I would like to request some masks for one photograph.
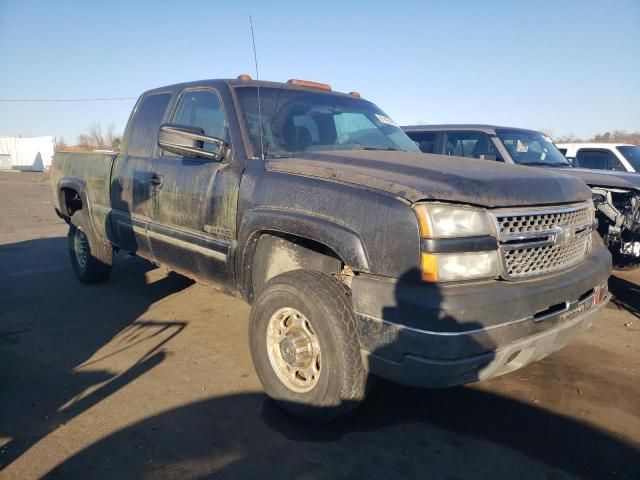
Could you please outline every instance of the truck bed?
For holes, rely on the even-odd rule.
[[[78,191],[82,190],[87,197],[81,200],[87,205],[94,224],[98,229],[103,228],[106,223],[110,202],[110,184],[112,164],[117,155],[115,152],[62,152],[54,154],[51,171],[51,179],[54,196],[55,208],[63,217],[68,218],[68,212],[61,207],[64,203],[62,194],[58,194],[61,188],[67,187],[71,188],[75,187]],[[105,231],[101,231],[100,234],[104,235]]]

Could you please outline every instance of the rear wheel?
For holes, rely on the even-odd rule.
[[[349,290],[331,276],[318,272],[298,270],[284,273],[270,280],[256,298],[251,311],[249,335],[253,362],[266,393],[285,409],[297,415],[317,421],[329,421],[351,411],[364,398],[367,375],[362,361]]]
[[[113,262],[113,247],[108,243],[98,239],[92,229],[86,214],[84,210],[78,210],[72,217],[68,235],[68,241],[71,263],[77,278],[84,283],[96,283],[104,281],[109,277]]]

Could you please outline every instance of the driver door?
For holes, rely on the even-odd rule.
[[[198,157],[180,156],[161,149],[152,166],[152,175],[158,183],[154,189],[148,233],[153,255],[158,261],[179,270],[195,273],[204,277],[215,277],[225,266],[230,244],[216,234],[216,214],[217,210],[216,185],[219,170],[228,166],[218,161]],[[169,123],[202,128],[205,134],[229,142],[228,128],[220,96],[215,89],[187,89],[180,95]],[[203,149],[212,152],[217,150],[217,145],[204,143]]]

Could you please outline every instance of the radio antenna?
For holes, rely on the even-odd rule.
[[[261,153],[261,158],[263,162],[265,158],[263,136],[263,129],[261,107],[259,76],[258,64],[255,41],[254,28],[253,29],[252,15],[249,16],[250,22],[250,27],[252,40],[254,59],[256,73],[257,89],[258,116],[259,126],[260,143]]]

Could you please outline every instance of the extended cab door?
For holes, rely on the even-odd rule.
[[[115,160],[111,175],[110,199],[111,203],[111,231],[112,241],[126,251],[133,252],[145,257],[150,257],[150,249],[147,239],[146,231],[151,205],[154,180],[151,175],[150,170],[156,148],[157,133],[172,96],[170,92],[148,94],[142,97],[134,109],[124,138],[123,151]]]
[[[158,261],[180,271],[215,280],[225,280],[230,249],[235,233],[236,209],[240,174],[232,164],[232,154],[229,148],[225,157],[220,161],[196,157],[180,156],[162,149],[152,166],[152,176],[160,182],[153,191],[153,200],[148,231],[152,252]],[[219,92],[212,88],[195,88],[182,91],[167,122],[171,124],[200,127],[206,134],[230,143],[228,124]],[[216,146],[205,143],[202,150],[215,151]]]

